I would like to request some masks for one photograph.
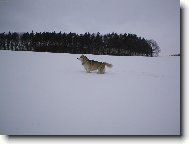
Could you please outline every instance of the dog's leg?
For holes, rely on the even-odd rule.
[[[105,69],[102,69],[100,72],[100,74],[104,74],[105,73]]]
[[[105,72],[105,67],[103,68],[104,67],[100,67],[98,70],[97,74],[104,74]]]
[[[105,72],[105,66],[102,70],[103,75]]]
[[[90,73],[90,69],[85,67],[86,72],[89,73]]]
[[[87,71],[85,72],[90,73],[90,70],[88,69],[85,70]]]

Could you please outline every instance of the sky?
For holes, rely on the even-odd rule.
[[[80,34],[87,32],[94,33],[100,32],[101,34],[105,34],[114,32],[119,33],[130,33],[135,34],[146,39],[153,39],[159,44],[161,51],[160,55],[165,55],[176,54],[180,53],[180,0],[13,0],[0,0],[0,32],[31,32],[32,30],[35,32],[68,32],[66,33],[73,32]]]

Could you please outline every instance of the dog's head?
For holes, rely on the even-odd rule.
[[[85,56],[83,55],[81,55],[80,58],[76,58],[79,60],[83,63],[84,62],[89,59]]]

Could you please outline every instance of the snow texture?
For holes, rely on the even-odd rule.
[[[116,56],[86,55],[91,59],[107,62],[113,64],[113,68],[106,68],[106,74],[97,74],[96,72],[86,73],[80,61],[77,60],[78,54],[61,54],[27,52],[0,51],[0,134],[11,135],[95,135],[180,135],[180,57],[138,57]]]

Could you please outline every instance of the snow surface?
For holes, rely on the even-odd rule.
[[[22,134],[27,135],[38,135],[36,134],[53,135],[180,135],[180,57],[144,57],[112,56],[86,55],[91,59],[108,62],[113,64],[113,68],[106,68],[106,74],[96,74],[96,72],[86,73],[80,62],[76,58],[81,55],[75,54],[65,54],[25,52],[0,51],[0,134],[11,135],[18,135]]]

